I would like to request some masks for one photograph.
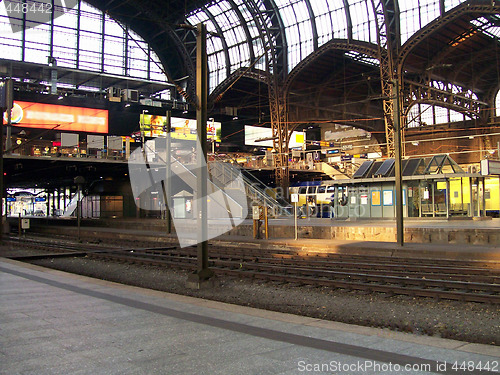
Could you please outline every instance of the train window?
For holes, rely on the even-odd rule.
[[[307,193],[310,194],[314,194],[316,191],[316,186],[309,186],[308,189]]]
[[[307,190],[307,187],[300,187],[298,194],[305,194]]]
[[[317,190],[318,195],[320,193],[325,193],[326,187],[327,186],[319,186]]]
[[[334,193],[335,191],[335,187],[333,186],[327,186],[327,188],[326,192],[329,193]]]

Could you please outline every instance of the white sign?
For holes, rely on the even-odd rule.
[[[262,147],[273,147],[273,136],[272,129],[270,128],[245,125],[245,145],[252,145]],[[296,148],[301,147],[304,143],[304,133],[295,131],[291,135],[288,147],[291,148]]]
[[[299,194],[291,194],[291,202],[294,203],[298,203],[299,199]]]
[[[259,220],[260,218],[260,206],[252,206],[252,212],[253,220]]]
[[[496,160],[484,159],[485,160],[481,160],[481,175],[500,175],[500,161]]]
[[[384,190],[383,193],[383,205],[385,206],[389,206],[393,205],[393,191],[391,190]]]
[[[360,202],[363,206],[364,205],[368,204],[368,195],[364,194],[365,195],[361,195],[360,198]]]
[[[21,228],[24,229],[30,229],[30,219],[22,219],[21,222]]]
[[[64,147],[78,147],[79,145],[79,134],[69,133],[62,133],[61,136],[61,146]]]

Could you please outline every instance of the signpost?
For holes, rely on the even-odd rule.
[[[297,194],[291,194],[291,202],[294,203],[294,224],[295,236],[295,240],[299,239],[298,238],[297,219],[297,208],[299,195]]]

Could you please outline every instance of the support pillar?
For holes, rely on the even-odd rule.
[[[446,214],[447,220],[450,216],[450,200],[451,196],[450,191],[450,181],[448,177],[446,180]]]
[[[166,137],[166,154],[165,158],[166,172],[165,179],[166,180],[162,181],[163,187],[165,207],[165,215],[167,231],[167,235],[172,233],[172,218],[170,210],[173,206],[170,204],[172,203],[171,198],[172,194],[171,183],[171,133],[171,112],[167,110],[166,115],[166,123],[165,127]]]
[[[399,246],[404,246],[404,229],[403,206],[402,175],[402,152],[401,148],[402,142],[401,137],[400,114],[400,100],[398,80],[394,79],[392,82],[393,86],[393,93],[395,94],[393,98],[393,110],[394,138],[395,175],[396,201],[396,213],[397,235],[397,242]]]
[[[469,177],[469,201],[470,199],[469,208],[469,215],[470,217],[474,217],[475,215],[474,200],[472,184],[473,184],[473,180],[472,177]]]
[[[481,177],[482,187],[482,197],[481,201],[482,203],[482,215],[480,216],[486,217],[486,192],[485,177]]]
[[[207,188],[208,182],[207,153],[207,131],[206,127],[207,121],[208,76],[208,68],[206,48],[206,40],[207,34],[206,25],[200,23],[197,27],[196,92],[197,92],[197,131],[198,143],[196,156],[197,168],[197,179],[195,199],[197,203],[196,207],[197,213],[197,227],[198,231],[197,242],[197,271],[189,276],[187,282],[187,287],[195,289],[213,286],[213,281],[214,272],[208,268],[208,225]]]

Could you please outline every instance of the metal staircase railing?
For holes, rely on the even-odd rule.
[[[235,168],[240,172],[244,183],[245,189],[249,203],[249,206],[254,205],[266,205],[270,210],[272,216],[291,216],[291,206],[285,201],[281,202],[265,193],[266,184],[254,176],[247,170],[241,166],[232,158],[227,156],[223,157],[216,155],[211,155],[215,161],[207,164],[213,181],[217,181],[225,186],[230,187],[232,182],[237,177],[235,174]]]

